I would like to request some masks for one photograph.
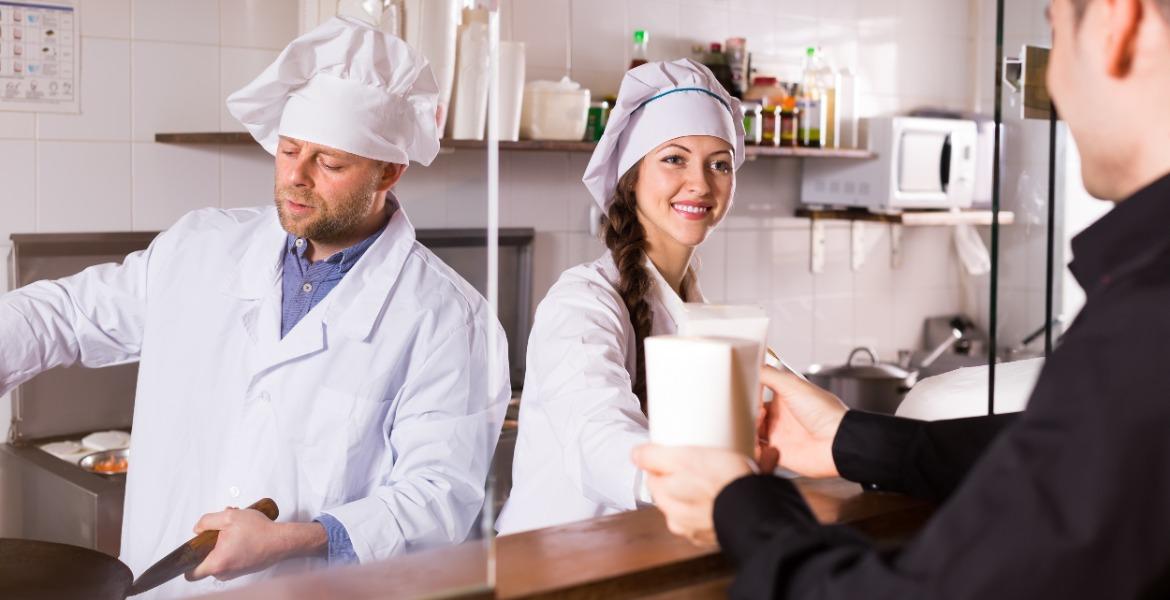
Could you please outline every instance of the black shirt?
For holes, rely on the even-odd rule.
[[[715,523],[720,545],[739,568],[731,596],[739,598],[1094,598],[1164,597],[1164,575],[1170,565],[1170,174],[1135,194],[1074,239],[1072,271],[1087,294],[1087,303],[1043,369],[1024,414],[929,422],[848,412],[834,440],[834,457],[844,478],[943,501],[936,514],[910,544],[896,552],[879,552],[865,539],[846,527],[819,525],[790,481],[772,476],[749,476],[736,481],[723,490],[715,502]]]

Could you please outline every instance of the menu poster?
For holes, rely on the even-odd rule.
[[[79,113],[79,33],[76,0],[47,0],[39,2],[24,2],[9,0],[0,0],[0,111],[16,111],[70,113]]]

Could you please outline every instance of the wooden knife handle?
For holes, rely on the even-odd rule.
[[[187,566],[185,577],[191,581],[191,573],[210,553],[215,547],[218,537],[219,530],[206,530],[197,535],[183,545],[189,550],[184,552],[183,563]],[[247,509],[253,509],[259,511],[274,522],[279,515],[279,510],[275,502],[269,498],[263,498],[248,506]]]
[[[279,515],[279,510],[275,502],[269,498],[262,498],[246,508],[257,510],[266,516],[271,520],[275,521]]]

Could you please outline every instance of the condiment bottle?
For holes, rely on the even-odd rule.
[[[802,117],[800,108],[795,97],[789,96],[782,101],[779,116],[777,120],[778,128],[777,139],[779,140],[777,145],[788,147],[794,147],[798,145],[798,134]]]
[[[744,143],[748,145],[759,145],[762,141],[763,126],[762,121],[763,114],[762,105],[757,102],[745,102],[743,105],[745,137]]]
[[[632,69],[648,62],[647,46],[649,37],[648,31],[644,30],[635,30],[633,36],[634,43],[631,56],[631,60],[629,68]]]

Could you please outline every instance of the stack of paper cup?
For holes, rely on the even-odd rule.
[[[524,42],[500,42],[499,53],[499,139],[507,141],[519,141],[520,123],[525,81],[526,60]]]
[[[406,0],[404,5],[403,32],[405,41],[418,50],[427,58],[439,88],[440,130],[444,130],[452,92],[456,59],[456,37],[463,4],[462,0]]]
[[[489,55],[488,10],[464,9],[463,22],[459,29],[457,51],[458,59],[451,104],[451,111],[446,126],[446,137],[450,139],[467,140],[484,140],[490,71]]]
[[[645,339],[646,380],[650,439],[653,443],[672,446],[695,446],[721,448],[752,457],[755,449],[755,422],[758,404],[759,384],[758,341],[729,338],[674,336],[655,336]]]

